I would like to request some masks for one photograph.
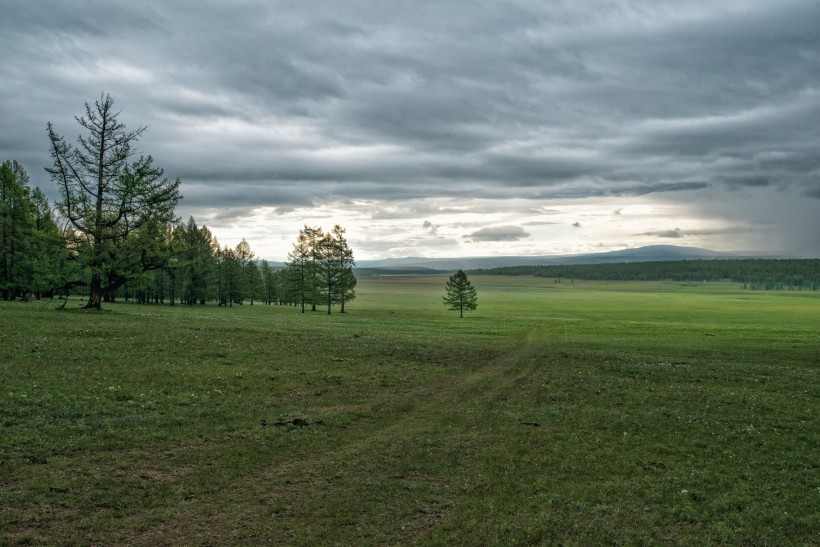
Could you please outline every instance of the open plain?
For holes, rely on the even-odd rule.
[[[479,309],[460,318],[441,304],[446,276],[361,279],[347,314],[299,313],[297,307],[252,305],[230,307],[109,304],[103,312],[82,310],[77,296],[60,312],[55,302],[0,303],[0,544],[524,544],[813,544],[818,538],[820,291],[747,291],[730,283],[596,282],[475,275]]]

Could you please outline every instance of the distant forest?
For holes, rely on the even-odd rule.
[[[628,281],[657,281],[662,280],[685,281],[731,281],[741,284],[742,288],[753,290],[820,290],[820,259],[701,259],[689,260],[571,265],[517,266],[478,270],[473,273],[492,275],[528,275],[545,278],[591,280]]]

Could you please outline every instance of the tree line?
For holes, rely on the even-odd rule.
[[[47,127],[53,164],[46,168],[60,195],[53,209],[40,187],[31,188],[29,175],[15,159],[0,164],[0,296],[5,300],[65,296],[78,292],[89,295],[86,307],[100,309],[103,303],[122,298],[142,303],[197,304],[215,302],[222,306],[259,302],[271,304],[311,306],[326,305],[328,314],[334,305],[345,306],[355,295],[354,259],[341,226],[336,226],[326,235],[321,228],[305,227],[300,233],[284,269],[273,268],[266,260],[259,261],[245,239],[235,247],[221,246],[206,226],[198,226],[193,216],[184,224],[175,215],[175,208],[181,198],[179,179],[168,179],[150,156],[136,155],[134,145],[146,128],[129,131],[118,121],[111,97],[104,94],[92,105],[86,103],[84,116],[74,118],[85,131],[74,143],[68,143],[49,122]]]
[[[740,284],[742,288],[753,290],[820,290],[820,259],[697,259],[688,260],[569,265],[550,265],[518,266],[479,270],[481,273],[493,275],[530,275],[539,277],[563,279],[625,281],[652,281],[667,280],[693,282],[708,281],[732,281]]]

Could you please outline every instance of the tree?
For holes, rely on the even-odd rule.
[[[206,300],[218,297],[215,287],[217,283],[217,255],[219,251],[219,245],[206,226],[198,227],[193,217],[190,217],[187,225],[181,226],[177,229],[182,245],[181,263],[182,273],[182,300],[191,306],[196,303],[205,304]]]
[[[275,273],[266,259],[262,261],[260,274],[262,279],[264,299],[265,304],[270,305],[277,299],[276,282]]]
[[[357,283],[357,279],[353,273],[352,267],[347,267],[342,273],[338,287],[338,301],[340,304],[340,313],[345,313],[345,303],[354,299],[356,295],[355,290]]]
[[[5,161],[0,166],[0,297],[7,300],[25,295],[39,298],[44,294],[53,294],[54,290],[65,285],[65,276],[74,271],[65,233],[59,228],[45,194],[36,186],[32,191],[29,187],[29,176],[17,161]]]
[[[247,281],[247,296],[250,301],[250,305],[253,305],[254,301],[264,299],[265,295],[265,281],[257,262],[255,260],[251,260],[245,267],[245,273]]]
[[[345,237],[345,229],[339,225],[335,225],[331,233],[326,237],[328,249],[328,253],[326,259],[329,263],[329,270],[331,274],[332,282],[326,285],[328,296],[328,313],[330,313],[330,303],[339,303],[341,307],[340,312],[345,313],[345,302],[352,300],[355,296],[354,288],[356,284],[356,279],[353,273],[353,267],[355,263],[352,250],[349,246]]]
[[[241,304],[242,293],[245,284],[244,273],[235,249],[224,246],[218,255],[219,299],[220,305],[225,305],[231,308],[234,303]]]
[[[245,298],[251,298],[251,304],[253,300],[250,294],[251,290],[251,274],[249,274],[249,266],[254,260],[254,254],[250,246],[246,240],[242,239],[233,250],[233,256],[236,261],[237,271],[234,280],[234,301],[238,304],[243,304]]]
[[[460,269],[456,273],[450,276],[445,286],[446,291],[446,295],[443,299],[445,305],[451,310],[458,310],[461,318],[465,309],[469,311],[477,309],[477,292],[463,271]]]
[[[163,178],[164,171],[154,166],[151,155],[137,157],[133,146],[145,130],[143,126],[128,132],[124,124],[118,121],[113,99],[104,93],[93,105],[85,104],[86,115],[74,118],[87,132],[87,136],[79,136],[76,147],[66,143],[65,139],[57,134],[49,121],[48,128],[53,166],[46,169],[58,187],[61,196],[57,206],[60,213],[85,240],[83,257],[91,272],[89,301],[85,307],[100,309],[104,291],[112,292],[136,272],[119,269],[126,264],[135,264],[134,260],[123,260],[122,253],[134,252],[133,246],[125,245],[133,234],[149,222],[164,226],[175,221],[174,209],[181,196],[179,192],[180,181]]]
[[[4,161],[0,167],[0,289],[3,299],[8,300],[14,298],[23,287],[25,280],[25,250],[33,228],[35,211],[29,195],[29,177],[23,168],[15,161]]]
[[[311,311],[317,311],[317,302],[322,298],[321,289],[323,285],[319,277],[320,262],[322,259],[323,247],[322,242],[325,236],[321,227],[313,227],[305,226],[300,233],[300,237],[304,236],[307,247],[309,250],[309,260],[306,271],[308,281],[307,285],[308,291],[307,296],[311,303]]]
[[[288,255],[287,272],[287,281],[289,285],[294,292],[300,305],[302,314],[305,312],[305,304],[314,292],[313,273],[313,262],[312,258],[314,253],[308,233],[312,229],[306,226],[300,232],[296,242],[294,243],[291,251]]]
[[[273,271],[272,276],[273,290],[275,295],[276,303],[280,305],[284,305],[297,306],[300,301],[299,294],[296,287],[293,282],[291,269],[289,268]]]
[[[355,297],[354,289],[356,281],[351,268],[355,265],[352,252],[344,236],[345,230],[337,224],[330,233],[325,234],[321,228],[305,226],[301,231],[289,254],[286,272],[287,290],[280,291],[281,298],[285,298],[285,293],[294,293],[304,313],[306,303],[311,303],[315,312],[317,302],[324,302],[327,306],[327,313],[331,314],[332,304],[341,304],[341,310],[344,314],[344,303]]]
[[[76,277],[75,271],[77,264],[72,258],[65,235],[58,225],[48,200],[39,187],[35,187],[31,194],[31,200],[34,207],[34,224],[27,252],[31,275],[31,288],[36,298],[46,294],[53,296],[54,291],[63,286],[69,278]]]

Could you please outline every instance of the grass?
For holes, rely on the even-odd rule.
[[[288,307],[214,307],[112,305],[108,311],[56,310],[44,303],[2,303],[0,311],[0,544],[545,544],[814,544],[818,533],[818,365],[820,361],[820,292],[744,292],[729,284],[555,282],[536,278],[475,276],[480,308],[461,320],[441,304],[445,277],[362,280],[347,315],[302,314]]]

